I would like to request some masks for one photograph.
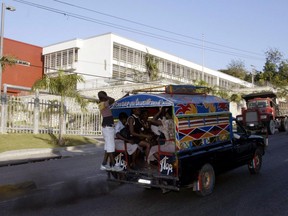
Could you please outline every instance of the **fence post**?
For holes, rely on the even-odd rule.
[[[66,134],[66,126],[67,118],[66,120],[67,116],[67,108],[65,102],[64,103],[64,112],[63,123],[62,130],[63,128],[62,134]]]
[[[39,112],[40,106],[39,102],[40,102],[39,98],[39,94],[38,89],[35,93],[34,106],[34,113],[33,126],[34,124],[33,130],[33,134],[38,134],[39,132]]]
[[[7,95],[8,94],[4,93],[2,94],[1,95],[1,131],[0,131],[2,134],[7,132],[7,105],[8,107],[7,102]]]
[[[83,120],[84,116],[83,115],[83,111],[81,111],[81,115],[80,128],[80,135],[83,135],[84,123],[84,118]]]

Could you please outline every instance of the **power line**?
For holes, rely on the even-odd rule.
[[[200,45],[193,43],[168,37],[161,35],[156,34],[149,32],[144,31],[123,26],[108,22],[77,14],[57,9],[34,3],[22,0],[14,0],[14,1],[34,7],[48,11],[71,17],[78,19],[95,23],[102,25],[108,26],[119,29],[146,36],[171,42],[174,43],[192,47],[200,49],[204,48]],[[223,50],[211,47],[206,46],[205,49],[206,50],[214,52],[220,53],[246,58],[262,60],[264,59],[262,58],[250,55],[238,53],[230,51]]]
[[[143,26],[153,29],[179,36],[195,40],[202,42],[203,40],[201,39],[174,32],[160,28],[149,25],[142,23],[134,21],[120,17],[105,13],[94,10],[77,5],[62,1],[58,0],[53,0],[56,2],[80,9],[100,14],[106,16],[118,19],[124,21]],[[248,53],[256,55],[263,56],[263,55],[258,53],[241,49],[237,48],[235,48],[221,44],[204,40],[205,43],[211,44],[227,48],[231,49]]]

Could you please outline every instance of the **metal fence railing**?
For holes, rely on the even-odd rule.
[[[21,97],[10,96],[2,98],[2,102],[0,105],[1,109],[0,118],[0,133],[32,133],[36,134],[41,133],[48,133],[59,134],[59,118],[60,102],[56,100],[39,99],[37,96],[33,98],[29,97]],[[64,130],[64,134],[83,135],[101,135],[101,116],[96,104],[90,104],[88,111],[82,111],[77,103],[72,100],[65,102],[65,115],[64,119],[65,123]]]

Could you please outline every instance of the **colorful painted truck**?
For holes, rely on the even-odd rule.
[[[276,129],[280,131],[288,131],[288,102],[282,101],[276,101],[277,97],[275,93],[271,92],[260,92],[258,93],[253,93],[243,96],[246,102],[246,109],[242,109],[242,113],[236,117],[238,121],[242,123],[246,130],[252,131],[258,133],[268,132],[270,135],[274,134]]]
[[[158,165],[149,168],[141,167],[135,170],[128,167],[130,158],[125,151],[116,151],[116,161],[124,166],[124,170],[120,172],[108,172],[108,180],[124,183],[134,184],[148,188],[161,188],[163,192],[167,190],[178,191],[183,187],[191,187],[198,195],[205,196],[213,192],[215,181],[215,174],[230,170],[240,166],[247,165],[250,173],[254,174],[259,172],[262,164],[262,157],[265,152],[265,141],[262,136],[251,135],[240,125],[233,119],[229,109],[229,103],[221,98],[205,94],[197,93],[198,87],[187,85],[167,85],[163,93],[143,93],[131,95],[118,100],[113,104],[112,109],[113,116],[117,119],[119,112],[131,113],[131,109],[136,108],[143,108],[154,114],[159,107],[167,107],[172,108],[174,125],[172,130],[174,150],[167,152],[161,150],[160,141],[158,144]]]

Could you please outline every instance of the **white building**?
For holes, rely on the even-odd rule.
[[[86,90],[114,84],[122,84],[128,82],[132,83],[149,81],[145,66],[145,56],[147,52],[151,55],[158,61],[159,77],[164,81],[175,83],[193,84],[194,81],[202,80],[213,86],[217,86],[230,89],[234,88],[238,88],[242,86],[247,87],[253,87],[253,84],[215,70],[213,70],[175,56],[119,36],[112,33],[105,34],[85,39],[76,39],[51,45],[43,48],[45,74],[52,74],[56,72],[60,69],[67,71],[72,71],[83,76],[85,80],[85,84],[78,84],[77,89]]]

